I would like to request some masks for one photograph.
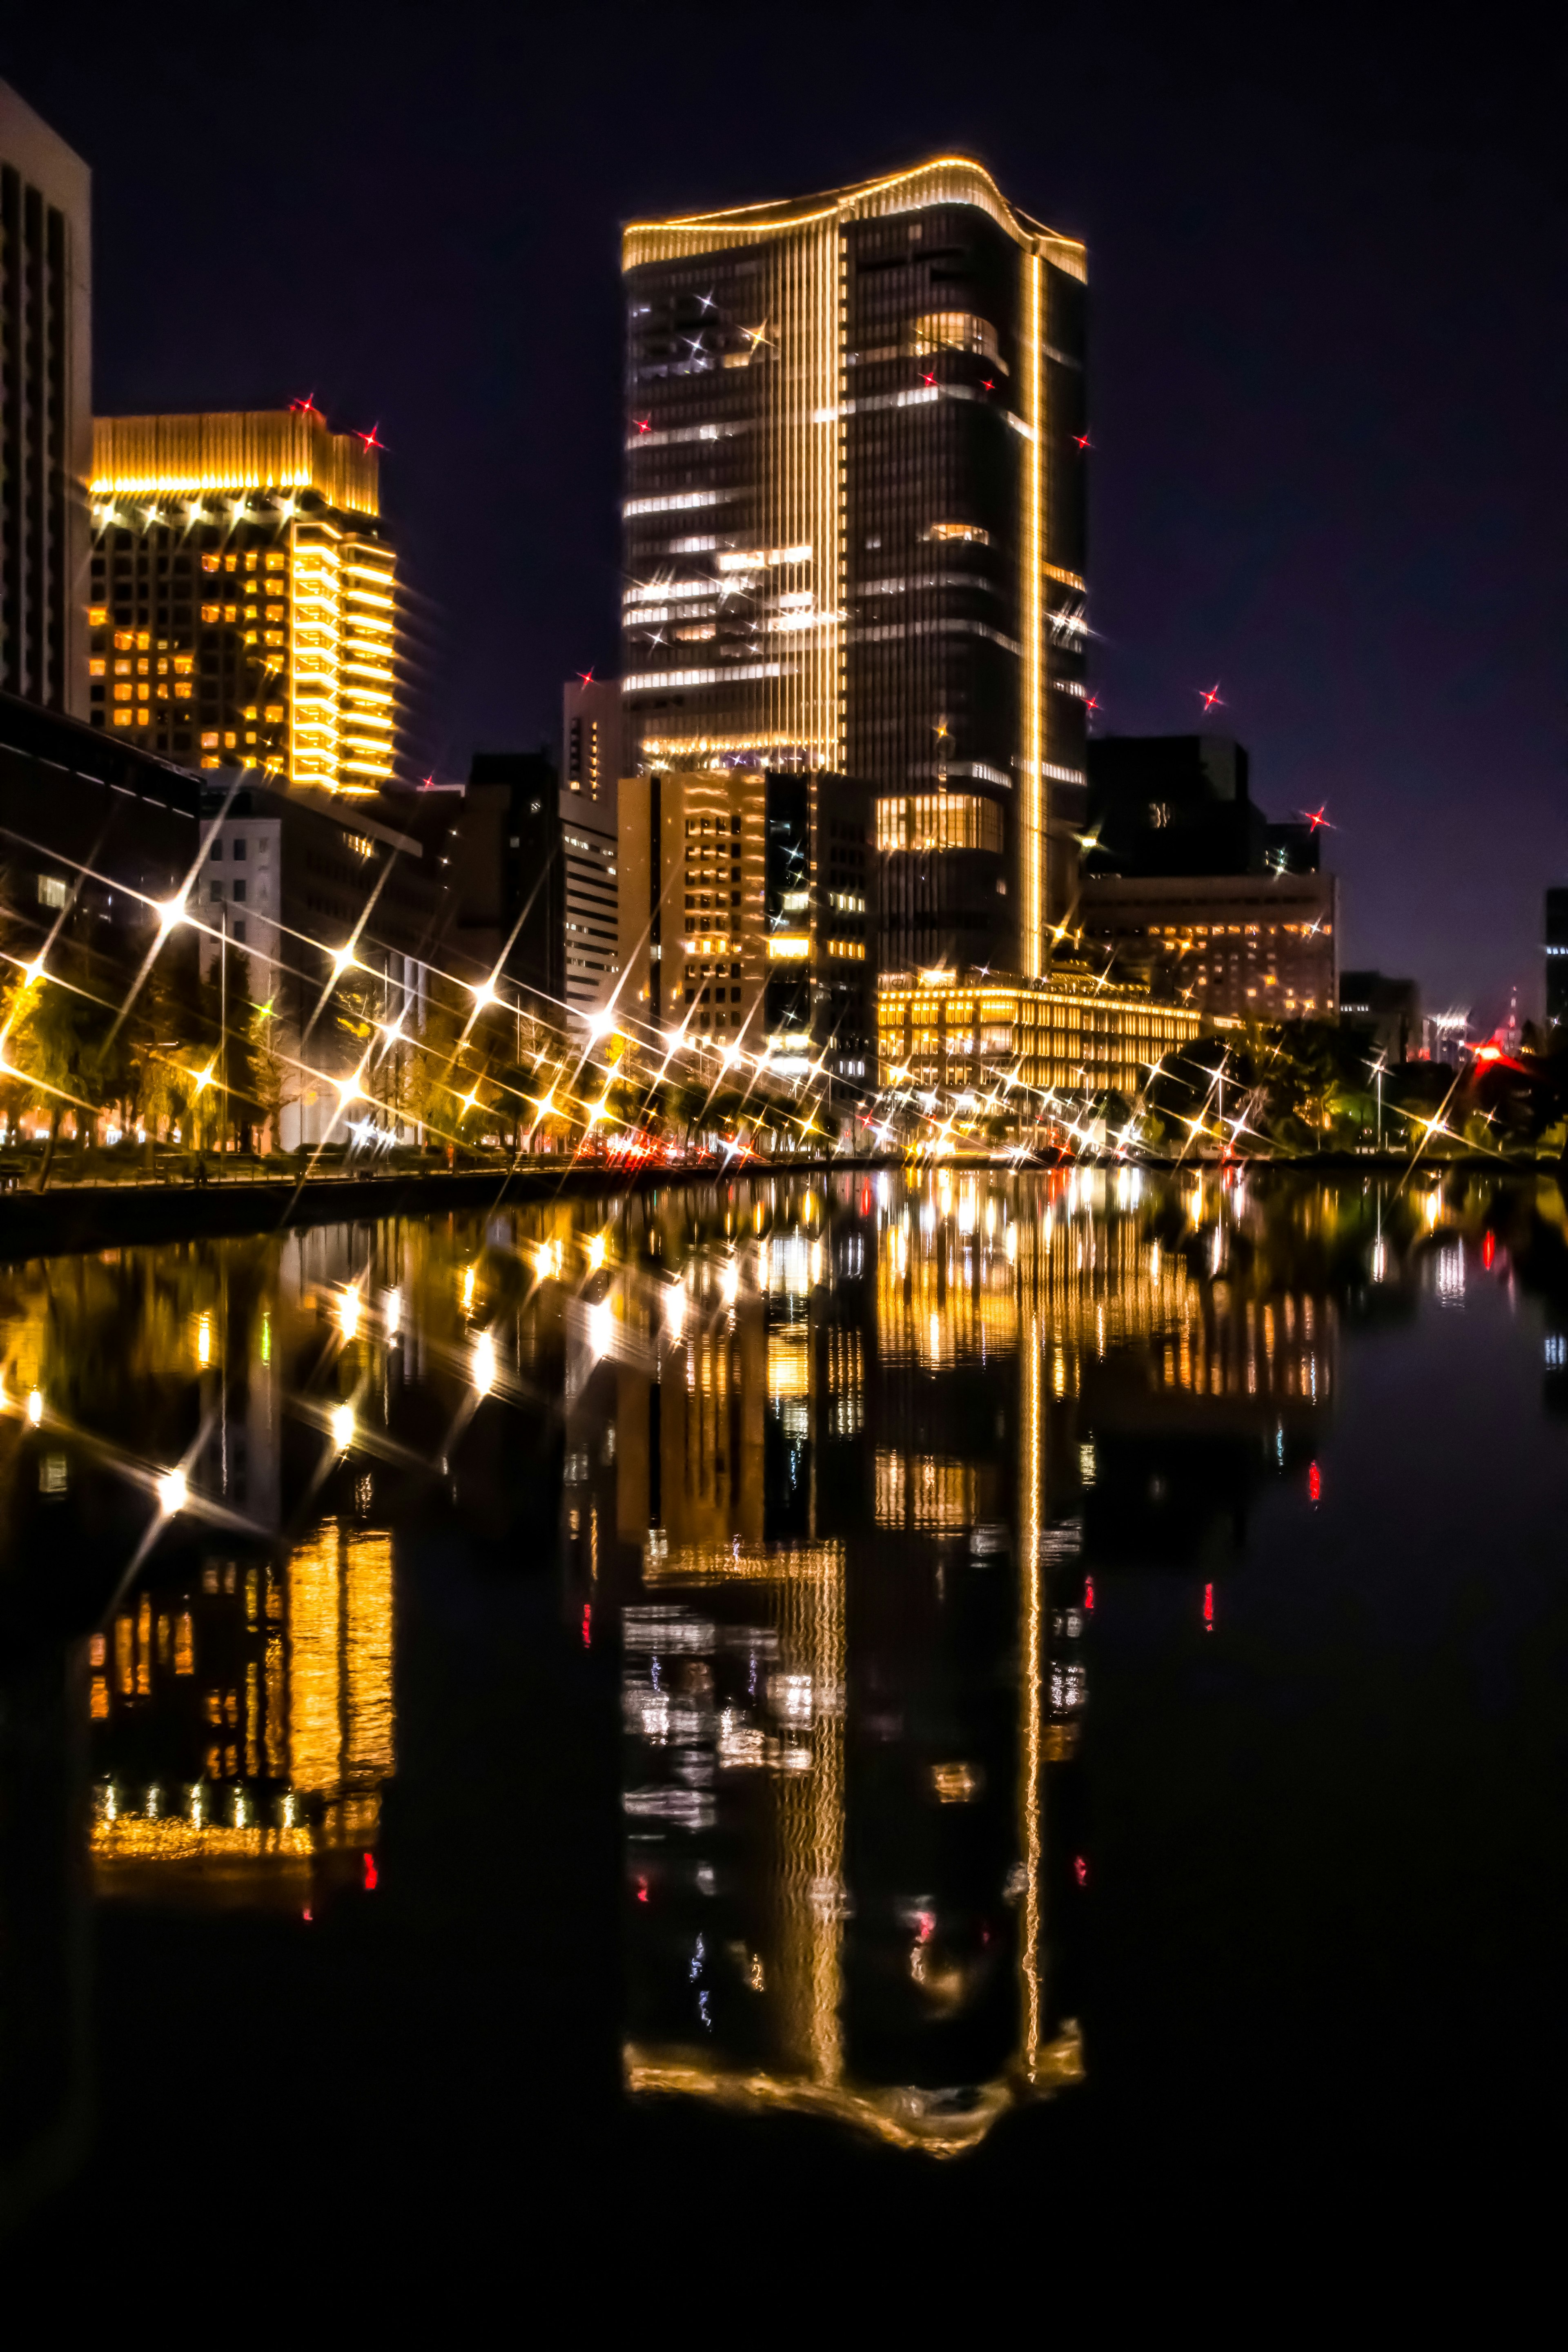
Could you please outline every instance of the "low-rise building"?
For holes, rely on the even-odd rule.
[[[1051,1094],[1082,1103],[1110,1093],[1132,1099],[1142,1091],[1153,1066],[1212,1025],[1193,1007],[1157,1000],[1145,986],[1100,979],[1086,968],[1061,966],[1037,980],[973,970],[884,975],[877,992],[879,1086],[903,1086],[980,1106],[1007,1085],[1017,1090],[1008,1109],[1015,1117],[1027,1098]]]
[[[1121,975],[1138,979],[1201,1010],[1263,1021],[1333,1016],[1337,1003],[1337,879],[1330,875],[1285,871],[1259,874],[1086,877],[1079,900],[1079,921],[1085,944],[1110,950]]]

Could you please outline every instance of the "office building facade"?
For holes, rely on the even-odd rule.
[[[313,408],[292,411],[98,419],[93,439],[89,669],[91,721],[208,770],[247,764],[285,783],[361,796],[383,791],[396,779],[399,631],[395,554],[380,528],[376,449],[359,436],[332,434]]]
[[[91,456],[90,288],[90,173],[79,157],[5,84],[0,82],[0,690],[81,719],[87,712],[86,576],[88,533],[86,484]]]
[[[1119,975],[1148,982],[1159,992],[1199,1009],[1263,1021],[1334,1016],[1337,1005],[1337,881],[1331,875],[1286,873],[1259,875],[1099,877],[1084,880],[1079,909],[1083,948],[1112,959]]]
[[[1339,979],[1338,1007],[1342,1026],[1365,1034],[1384,1062],[1391,1066],[1419,1056],[1424,1031],[1418,984],[1412,979],[1391,978],[1376,971],[1343,971]]]
[[[801,1076],[819,1058],[830,1078],[857,1086],[868,1078],[875,1050],[871,1019],[870,795],[862,785],[807,772],[692,767],[623,779],[619,841],[621,1005],[627,1022],[684,1032],[700,1042],[768,1055],[783,1076]]]
[[[877,796],[880,875],[879,960],[905,969],[948,958],[1043,970],[1061,876],[1053,877],[1049,829],[1080,824],[1084,781],[1084,251],[1013,208],[973,163],[942,161],[817,198],[627,227],[623,240],[627,324],[622,685],[628,751],[645,771],[733,766],[857,777]]]
[[[885,975],[877,988],[879,1082],[883,1088],[906,1086],[979,1110],[991,1101],[1026,1127],[1038,1113],[1038,1097],[1047,1093],[1081,1104],[1111,1092],[1130,1100],[1142,1091],[1154,1064],[1196,1038],[1205,1023],[1194,1008],[1154,1000],[1147,988],[1126,984],[1106,987],[1093,971],[1059,963],[1044,980],[1028,980],[986,971],[935,970],[914,976]]]

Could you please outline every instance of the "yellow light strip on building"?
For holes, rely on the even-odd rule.
[[[1043,553],[1042,264],[1037,249],[1023,258],[1022,399],[1025,421],[1031,429],[1025,441],[1021,471],[1024,485],[1020,522],[1024,654],[1021,764],[1018,803],[1020,909],[1019,961],[1024,975],[1037,978],[1043,971],[1046,841],[1042,728],[1044,653],[1041,572]]]

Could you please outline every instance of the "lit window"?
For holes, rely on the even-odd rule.
[[[133,713],[129,709],[117,709],[112,713],[113,724],[118,727],[129,727],[132,722]]]
[[[63,908],[67,903],[68,890],[66,882],[62,877],[40,874],[37,877],[37,899],[40,904],[57,909]]]
[[[202,557],[202,571],[208,572],[216,572],[221,569],[221,559],[216,554],[208,553]]]
[[[218,736],[216,732],[204,732],[201,737],[201,745],[203,749],[213,749],[216,747],[218,742]]]
[[[275,703],[265,706],[265,718],[269,722],[276,723],[281,721],[285,715],[284,705]]]
[[[116,631],[113,639],[115,651],[126,651],[132,649],[134,644],[133,633],[127,631]]]
[[[100,605],[89,606],[88,615],[89,626],[97,627],[104,625],[109,618],[107,607]]]
[[[106,674],[107,664],[101,657],[89,660],[89,677],[96,678],[103,677]]]
[[[144,652],[149,650],[151,644],[151,635],[149,631],[137,632],[136,642],[138,650]]]
[[[216,604],[204,604],[201,607],[201,618],[204,623],[217,623],[221,618],[221,608]]]
[[[117,702],[129,701],[132,698],[132,688],[130,683],[117,683],[113,688],[113,698]]]
[[[191,698],[194,689],[190,681],[176,681],[174,690],[176,698],[186,699]]]

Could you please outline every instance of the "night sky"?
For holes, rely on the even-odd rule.
[[[421,618],[418,767],[460,776],[472,751],[554,739],[563,677],[616,660],[620,220],[827,188],[943,151],[977,156],[1017,205],[1089,244],[1092,290],[1090,614],[1102,726],[1133,732],[1195,728],[1199,688],[1219,681],[1228,725],[1251,750],[1254,793],[1271,817],[1327,804],[1342,890],[1342,961],[1417,977],[1428,1009],[1470,1003],[1482,1021],[1540,1003],[1541,889],[1568,876],[1563,764],[1563,199],[1559,166],[1563,56],[1521,46],[1522,16],[1395,12],[1404,37],[1362,12],[877,7],[484,9],[455,0],[442,8],[27,9],[0,28],[0,72],[81,152],[95,173],[95,400],[102,412],[275,406],[311,392],[336,427],[381,427],[384,504]]]

